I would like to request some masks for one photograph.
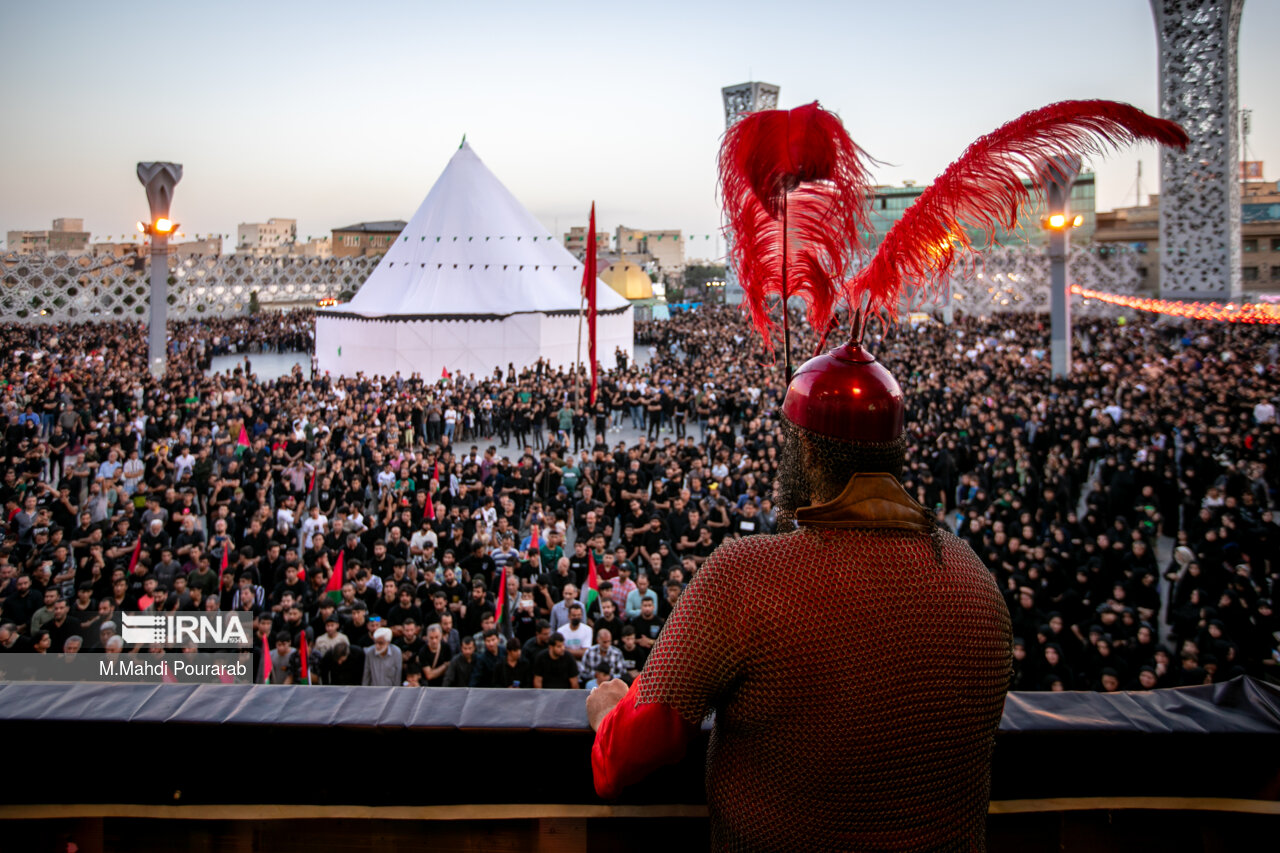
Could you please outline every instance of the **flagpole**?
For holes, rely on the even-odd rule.
[[[581,381],[582,377],[581,362],[582,329],[585,312],[586,295],[585,291],[581,294],[577,342],[577,353],[575,365],[575,408],[580,405],[581,395]]]

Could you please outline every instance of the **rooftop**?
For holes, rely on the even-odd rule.
[[[401,220],[386,220],[382,221],[363,222],[348,226],[333,229],[334,231],[353,232],[401,232],[406,226],[408,222]]]

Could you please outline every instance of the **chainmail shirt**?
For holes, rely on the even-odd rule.
[[[694,725],[713,709],[717,714],[705,775],[714,849],[811,851],[858,850],[983,850],[991,752],[1007,689],[1011,660],[1010,617],[993,578],[967,545],[948,533],[877,529],[802,528],[793,532],[727,542],[708,559],[682,595],[650,655],[639,684],[636,707],[662,702]]]

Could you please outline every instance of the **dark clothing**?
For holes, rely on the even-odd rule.
[[[357,646],[351,646],[346,658],[339,663],[331,651],[322,658],[319,670],[321,684],[336,685],[359,686],[362,682],[364,666],[364,650]]]
[[[495,687],[494,681],[495,673],[505,659],[505,653],[501,652],[491,655],[483,648],[475,655],[469,687]]]
[[[494,674],[494,687],[505,688],[532,688],[532,670],[527,658],[523,654],[514,665],[508,663],[504,655],[504,660]]]
[[[541,676],[543,689],[568,689],[572,687],[571,679],[576,679],[578,675],[578,669],[575,659],[566,651],[561,654],[559,658],[553,658],[549,648],[540,653],[534,662],[533,673],[535,678]]]

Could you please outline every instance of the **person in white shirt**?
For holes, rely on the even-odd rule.
[[[295,523],[295,519],[293,511],[290,505],[287,504],[277,509],[277,527],[284,529],[293,529]]]
[[[174,483],[180,483],[184,474],[193,471],[196,458],[191,453],[189,447],[184,447],[182,452],[174,461],[175,466],[174,479]]]
[[[560,634],[564,637],[565,648],[577,661],[582,658],[587,649],[591,647],[593,638],[593,631],[583,620],[583,609],[581,604],[575,602],[569,606],[569,622],[558,629]]]
[[[328,522],[327,517],[321,514],[318,506],[311,506],[308,518],[304,519],[301,526],[301,534],[306,550],[311,550],[313,546],[313,538],[318,533],[322,535],[327,534]]]
[[[137,450],[132,450],[123,466],[124,485],[126,493],[131,496],[135,494],[145,472],[145,465],[138,457]]]
[[[1276,413],[1275,406],[1268,400],[1264,399],[1255,405],[1253,412],[1255,423],[1261,425],[1274,423],[1276,420]]]
[[[445,436],[452,440],[458,418],[458,411],[451,406],[449,406],[444,413]]]
[[[381,471],[377,474],[376,479],[380,496],[387,494],[394,486],[396,479],[396,475],[392,470],[391,463],[387,462]]]
[[[424,519],[422,527],[413,533],[410,539],[410,553],[414,556],[422,556],[424,549],[428,546],[434,549],[438,547],[438,538],[435,532],[431,529],[429,520]]]

